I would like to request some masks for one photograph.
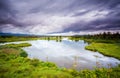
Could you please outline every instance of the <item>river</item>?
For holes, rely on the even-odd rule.
[[[72,68],[79,70],[84,69],[93,69],[97,66],[98,67],[103,67],[108,68],[109,66],[114,67],[112,66],[117,66],[120,62],[118,59],[112,57],[104,56],[105,55],[98,53],[100,52],[94,52],[87,50],[85,50],[85,46],[89,44],[86,43],[82,40],[81,40],[77,42],[72,41],[67,39],[63,39],[62,42],[57,42],[53,40],[48,41],[46,40],[39,40],[27,41],[13,42],[5,43],[3,44],[17,43],[15,44],[27,42],[32,44],[32,46],[28,47],[24,47],[23,49],[28,53],[28,57],[31,58],[35,58],[39,59],[43,61],[49,61],[54,63],[58,65],[59,67]]]

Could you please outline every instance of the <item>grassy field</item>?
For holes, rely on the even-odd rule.
[[[32,40],[36,40],[40,38],[37,37],[24,37],[20,36],[22,37],[12,36],[5,37],[7,36],[3,37],[0,37],[0,43],[9,42],[22,41]]]
[[[6,44],[5,46],[7,47],[28,47],[32,45],[29,43],[21,43],[19,44]],[[4,45],[2,46],[3,47],[4,47]]]
[[[112,40],[106,39],[108,40],[104,39],[82,39],[85,41],[89,43],[94,43],[92,42],[97,43],[120,43],[120,40]]]
[[[20,44],[12,44],[0,46],[0,78],[119,78],[120,76],[120,66],[113,68],[110,67],[109,69],[103,68],[97,68],[94,70],[85,70],[77,71],[73,69],[60,68],[55,65],[54,63],[48,62],[44,62],[40,60],[36,59],[30,59],[27,57],[27,53],[23,50],[22,51],[21,47],[26,47],[31,45],[27,43],[22,43]]]
[[[92,43],[84,48],[88,49],[86,50],[97,51],[105,55],[115,57],[119,59],[120,59],[120,43],[93,43],[95,42]]]
[[[47,41],[52,40],[54,40],[58,42],[61,42],[62,38],[61,36],[50,36],[40,37],[34,36],[36,37],[29,36],[31,37],[27,36],[29,37],[25,36],[27,37],[23,36],[18,37],[20,36],[16,37],[18,36],[6,36],[8,37],[5,36],[1,37],[0,35],[0,43],[10,42],[21,41],[34,40],[49,40]]]

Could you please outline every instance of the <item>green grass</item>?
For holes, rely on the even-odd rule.
[[[120,66],[113,68],[105,69],[107,68],[97,68],[94,70],[83,70],[79,71],[72,69],[61,68],[57,67],[54,63],[48,62],[44,62],[40,60],[36,59],[30,59],[26,56],[28,55],[24,55],[25,51],[20,48],[22,47],[29,46],[25,44],[28,44],[24,42],[24,46],[20,46],[23,45],[23,43],[19,44],[12,44],[0,46],[0,78],[119,78],[120,76]],[[23,53],[23,55],[20,54]]]
[[[47,41],[52,40],[54,40],[58,42],[61,42],[62,41],[62,37],[60,36],[50,36],[40,37],[34,36],[36,37],[28,36],[30,37],[25,36],[27,37],[23,36],[17,36],[19,37],[15,36],[10,36],[6,37],[8,36],[1,37],[0,35],[0,43],[10,42],[21,41],[35,40],[49,40]]]
[[[94,42],[84,48],[88,49],[86,50],[97,51],[105,55],[115,57],[119,59],[120,59],[120,44],[118,43],[94,43]]]
[[[21,41],[34,40],[38,40],[40,38],[36,37],[18,37],[15,36],[11,37],[0,37],[0,43],[8,42]]]
[[[99,43],[120,43],[120,40],[115,40],[103,39],[82,39],[85,41],[89,43],[94,43],[92,42]]]
[[[28,47],[32,45],[30,43],[20,43],[20,44],[7,44],[5,45],[6,47]],[[4,45],[3,46],[4,46]]]
[[[44,62],[37,59],[30,59],[26,57],[21,56],[20,53],[24,51],[21,48],[17,47],[18,48],[14,47],[2,46],[4,47],[0,47],[0,78],[72,78],[74,77],[70,74],[66,72],[62,71],[61,70],[61,69],[57,67],[54,63],[48,62]]]

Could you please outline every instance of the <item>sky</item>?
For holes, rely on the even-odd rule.
[[[120,0],[0,0],[0,32],[7,33],[13,33],[32,34],[40,34],[38,35],[47,34],[62,34],[66,35],[75,34],[83,34],[98,33],[106,31],[116,32],[120,32]]]

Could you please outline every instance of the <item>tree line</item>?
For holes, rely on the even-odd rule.
[[[84,36],[84,38],[97,39],[105,39],[108,40],[106,39],[113,40],[120,40],[120,33],[118,32],[114,33],[108,32],[105,32],[101,33],[92,35],[88,35]]]

